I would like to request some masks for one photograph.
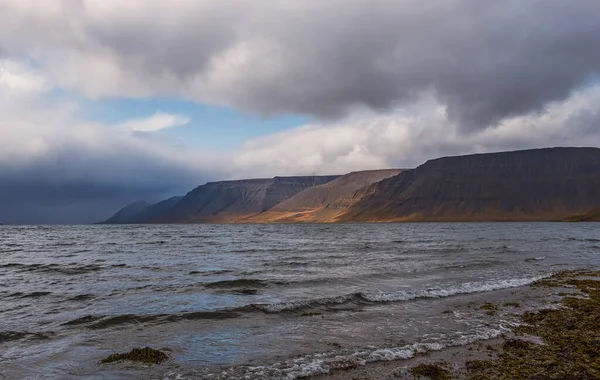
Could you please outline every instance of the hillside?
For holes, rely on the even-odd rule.
[[[264,212],[243,221],[250,222],[328,222],[335,221],[339,214],[345,212],[353,203],[353,196],[355,192],[367,186],[398,174],[402,171],[398,169],[385,169],[354,172],[344,175],[322,185],[311,187],[278,204]]]
[[[338,222],[426,221],[600,221],[600,148],[547,148],[520,151],[470,155],[433,159],[414,169],[407,170],[393,169],[354,172],[340,176],[281,177],[214,182],[197,187],[181,199],[175,198],[151,206],[142,202],[129,205],[110,218],[105,223],[195,223]]]
[[[120,210],[114,216],[101,223],[104,224],[128,224],[145,223],[163,214],[172,208],[182,197],[173,197],[152,205],[145,202],[136,202],[129,205]]]
[[[341,217],[341,221],[513,221],[562,220],[568,216],[586,212],[600,207],[600,148],[548,148],[543,149],[449,157],[431,160],[413,170],[405,171],[396,176],[372,185],[356,193],[354,205]]]
[[[588,212],[567,217],[563,220],[573,222],[599,222],[600,220],[600,208],[598,208]]]
[[[112,216],[103,222],[101,224],[125,224],[136,223],[137,215],[145,210],[151,205],[146,202],[140,200],[139,202],[135,202],[124,207],[118,211]]]
[[[277,177],[266,179],[254,179],[214,182],[210,182],[191,191],[173,207],[167,212],[160,216],[153,219],[154,222],[232,222],[267,210],[308,188],[326,183],[337,178],[339,176],[300,176],[296,177]]]

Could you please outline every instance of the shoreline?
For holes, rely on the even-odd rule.
[[[564,271],[518,289],[525,298],[539,298],[539,306],[533,310],[524,310],[518,316],[520,323],[496,338],[419,353],[409,358],[374,362],[348,368],[333,369],[328,373],[307,377],[312,380],[358,380],[427,379],[438,380],[461,379],[469,380],[506,379],[567,379],[600,378],[600,345],[591,346],[586,337],[591,339],[600,338],[600,329],[589,321],[593,318],[600,318],[600,271]],[[491,314],[504,305],[486,302],[481,308],[488,308]],[[572,357],[568,364],[563,357],[573,355],[573,351],[583,350],[588,353]],[[565,324],[573,330],[573,336],[563,333]]]

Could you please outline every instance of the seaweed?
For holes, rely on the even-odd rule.
[[[135,348],[130,351],[131,352],[118,354],[119,353],[111,354],[106,358],[101,360],[99,364],[111,363],[125,361],[125,360],[144,363],[149,364],[160,364],[168,359],[168,355],[163,352],[149,347],[144,348]]]
[[[479,308],[482,310],[486,310],[486,314],[491,316],[495,314],[498,309],[498,307],[492,303],[486,302]]]
[[[306,312],[299,315],[301,316],[299,317],[319,316],[323,314],[320,312]]]
[[[449,371],[445,369],[438,364],[421,364],[416,366],[409,369],[409,371],[415,379],[422,377],[428,378],[434,380],[449,380],[453,378]]]
[[[600,281],[592,279],[581,279],[575,277],[584,276],[597,276],[598,273],[578,271],[580,272],[561,272],[549,278],[537,282],[535,286],[549,286],[572,287],[579,290],[582,296],[563,298],[560,309],[545,309],[534,312],[526,312],[522,317],[523,324],[515,329],[515,334],[520,335],[528,334],[539,337],[544,343],[540,344],[518,339],[511,339],[504,342],[496,359],[472,361],[466,364],[467,378],[471,380],[489,380],[554,379],[559,380],[600,379],[600,305]]]

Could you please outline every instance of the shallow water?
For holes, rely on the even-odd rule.
[[[147,378],[165,379],[296,378],[354,364],[408,357],[418,352],[497,336],[512,323],[508,313],[489,316],[472,305],[494,294],[502,294],[561,269],[597,267],[600,262],[600,235],[597,224],[533,223],[429,223],[423,224],[231,225],[197,225],[0,227],[0,378],[118,379]],[[148,367],[136,364],[96,365],[97,361],[111,353],[146,345],[170,351],[172,360],[165,365]]]

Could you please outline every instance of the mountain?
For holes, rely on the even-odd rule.
[[[184,198],[175,198],[153,205],[140,202],[127,206],[104,223],[199,223],[208,222],[231,223],[298,222],[372,222],[419,221],[600,221],[600,148],[546,148],[541,149],[447,157],[430,160],[415,169],[404,170],[392,169],[355,172],[340,176],[277,177],[265,179],[249,179],[232,181],[210,182],[191,191]]]
[[[145,210],[151,205],[146,202],[140,200],[139,202],[135,202],[124,207],[117,212],[112,216],[103,222],[101,224],[124,224],[135,223],[137,215]]]
[[[548,148],[541,149],[450,157],[431,160],[413,170],[408,170],[358,191],[354,196],[353,206],[341,217],[340,221],[547,221],[562,220],[572,215],[581,214],[600,208],[600,148]]]
[[[263,212],[308,188],[326,183],[337,178],[339,176],[298,176],[296,177],[277,177],[266,179],[251,179],[215,182],[210,182],[191,191],[173,207],[169,211],[158,217],[154,218],[152,222],[234,222],[246,217]]]
[[[397,169],[385,169],[354,172],[344,175],[324,184],[308,188],[267,210],[244,220],[246,222],[334,222],[338,216],[348,210],[353,203],[353,196],[355,192],[365,187],[398,174],[403,170]]]
[[[133,203],[120,210],[114,215],[101,224],[132,224],[149,222],[151,220],[163,214],[169,210],[184,197],[176,196],[152,205],[142,201]]]

